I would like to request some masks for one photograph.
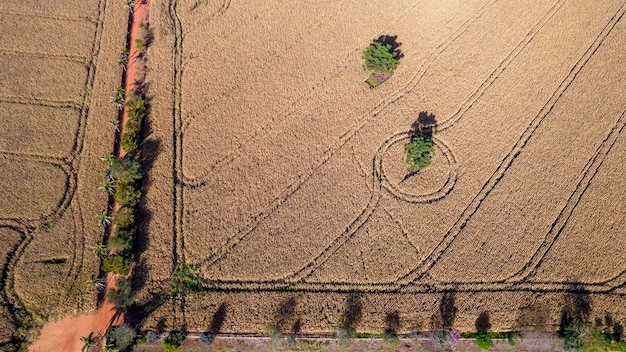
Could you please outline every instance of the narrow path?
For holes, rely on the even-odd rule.
[[[66,317],[60,320],[46,323],[42,329],[40,335],[28,349],[32,352],[64,352],[81,351],[84,345],[81,338],[93,333],[92,337],[102,348],[104,341],[104,334],[109,327],[123,323],[125,318],[124,311],[117,309],[106,299],[96,312],[83,314],[77,317]],[[138,60],[139,54],[135,41],[140,32],[140,24],[146,23],[149,15],[149,0],[136,0],[132,13],[132,22],[129,40],[129,61],[124,77],[126,93],[135,89],[136,78],[138,73],[142,74],[141,70],[145,70],[144,65]],[[109,274],[105,275],[106,291],[115,287],[115,283],[119,275]],[[124,109],[120,123],[122,132],[128,120],[128,110]],[[118,157],[125,157],[126,153],[121,147],[118,153]],[[119,208],[116,203],[115,208]]]

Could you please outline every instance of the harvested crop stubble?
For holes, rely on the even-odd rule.
[[[0,204],[0,212],[2,218],[38,220],[50,215],[64,198],[69,176],[58,166],[50,163],[33,160],[18,160],[14,157],[0,159],[0,167],[3,171],[3,182],[10,186],[0,187],[0,198],[6,200]]]
[[[107,196],[99,193],[97,187],[102,178],[103,165],[99,158],[111,152],[111,143],[115,132],[108,122],[117,117],[117,111],[109,106],[109,94],[119,84],[120,74],[116,51],[124,43],[128,11],[121,6],[106,6],[107,0],[50,0],[33,5],[22,1],[7,0],[0,3],[0,62],[4,68],[0,74],[0,121],[6,125],[0,147],[0,166],[4,171],[0,194],[5,201],[0,210],[2,226],[14,226],[19,223],[25,226],[23,235],[10,230],[11,240],[0,241],[0,252],[10,251],[13,256],[10,266],[2,266],[10,280],[2,288],[7,310],[19,313],[0,318],[4,323],[17,325],[21,331],[13,339],[33,335],[46,320],[91,310],[96,306],[96,292],[89,289],[85,282],[98,271],[99,261],[91,252],[93,245],[102,241],[103,229],[98,225],[97,214],[107,207]],[[2,338],[11,338],[12,331],[0,327]],[[51,352],[55,348],[66,350],[63,345],[44,349]],[[105,21],[122,25],[104,25]],[[14,240],[20,244],[16,251]]]
[[[20,0],[3,0],[0,4],[0,11],[10,13],[16,13],[22,15],[26,19],[30,18],[47,17],[57,19],[68,19],[79,20],[88,19],[92,21],[96,21],[98,8],[101,0],[48,0],[38,3],[36,7],[32,6],[26,6],[24,2]],[[31,20],[36,21],[34,18]]]
[[[592,320],[608,315],[625,319],[624,262],[607,258],[591,264],[592,256],[582,256],[583,239],[589,239],[595,255],[602,255],[624,230],[623,206],[602,198],[601,193],[621,171],[620,123],[626,100],[620,86],[626,76],[623,66],[626,3],[613,0],[597,1],[591,9],[584,0],[519,1],[491,0],[466,2],[429,0],[418,2],[276,4],[264,2],[251,7],[234,2],[170,2],[168,6],[155,6],[153,60],[151,137],[160,144],[144,191],[149,218],[144,225],[151,235],[142,257],[147,273],[140,301],[148,308],[145,328],[166,327],[208,331],[217,323],[224,332],[266,332],[269,325],[279,326],[283,332],[333,332],[340,326],[381,333],[391,318],[400,319],[398,332],[447,329],[476,330],[477,318],[488,313],[492,330],[556,329],[564,313],[578,302],[589,309],[578,318]],[[392,78],[373,91],[366,86],[360,53],[380,34],[397,35],[404,58]],[[420,122],[432,138],[436,152],[431,165],[415,174],[407,173],[402,151],[412,127],[425,111],[431,122]],[[200,277],[217,283],[217,287],[160,305],[173,266],[183,263],[200,265]],[[614,199],[624,199],[624,187],[620,184],[607,190]],[[594,206],[603,209],[589,226],[583,221]],[[552,248],[551,224],[561,236]],[[580,257],[581,268],[574,265],[570,250]],[[227,57],[216,52],[215,48],[229,48]],[[172,207],[163,207],[162,199],[173,199]],[[379,18],[383,9],[395,16]],[[541,266],[549,260],[554,269]],[[619,248],[610,253],[624,256]]]
[[[61,158],[71,153],[75,143],[79,125],[80,111],[74,108],[65,108],[41,105],[21,104],[0,102],[0,123],[3,127],[3,137],[0,141],[0,150],[16,153],[22,153],[43,155]],[[43,118],[47,123],[41,123]]]
[[[11,312],[11,308],[7,302],[5,293],[6,277],[6,272],[0,272],[0,289],[2,293],[0,295],[0,346],[11,341],[12,335],[16,327]],[[0,266],[4,268],[8,265],[8,261],[9,257],[21,240],[22,234],[8,227],[0,227],[0,243],[3,243],[0,247]]]
[[[0,47],[9,50],[21,53],[48,56],[64,56],[78,60],[86,58],[92,49],[92,41],[95,23],[87,21],[75,21],[59,20],[51,18],[40,18],[36,20],[25,20],[24,16],[2,13],[0,11],[0,21],[5,29],[0,36]]]
[[[0,98],[17,97],[41,99],[47,101],[51,100],[55,101],[70,102],[78,104],[84,93],[84,86],[87,75],[86,63],[57,58],[32,57],[27,60],[21,60],[22,54],[0,53],[0,65],[5,68],[0,72]],[[17,88],[13,83],[17,80],[21,83]]]

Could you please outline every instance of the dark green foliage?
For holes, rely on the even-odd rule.
[[[127,275],[133,262],[134,256],[129,253],[125,254],[112,254],[104,258],[102,262],[102,270],[106,272],[110,272],[122,275]]]
[[[127,230],[133,228],[135,224],[135,217],[132,209],[127,207],[123,207],[114,212],[113,223],[118,229],[123,230]]]
[[[176,352],[183,342],[187,334],[187,331],[172,331],[163,341],[163,346],[166,352]]]
[[[111,163],[110,170],[110,176],[120,182],[125,183],[131,183],[141,179],[145,175],[141,165],[138,161],[127,157],[123,158],[118,158],[114,159]]]
[[[116,252],[120,252],[129,251],[132,246],[133,239],[129,232],[124,230],[119,230],[109,239],[107,247],[110,251]]]
[[[116,307],[121,308],[130,306],[133,302],[133,295],[131,283],[130,281],[123,277],[117,278],[116,284],[117,288],[111,288],[108,293],[107,296],[110,302]]]
[[[172,289],[174,294],[181,294],[193,292],[203,292],[208,290],[215,285],[198,276],[197,273],[199,269],[199,265],[194,265],[180,264],[175,269],[172,276]]]
[[[128,110],[128,115],[129,121],[137,122],[141,122],[145,116],[146,112],[146,108],[145,101],[142,99],[138,98],[133,95],[133,98],[127,102],[126,101],[126,106]]]
[[[395,330],[391,329],[385,329],[382,335],[382,338],[385,343],[390,346],[395,346],[399,344],[399,338]]]
[[[124,350],[131,346],[135,340],[137,336],[136,332],[133,328],[126,324],[121,324],[121,325],[109,328],[106,333],[106,338],[107,344],[111,344],[111,348],[118,350]]]
[[[114,197],[115,201],[122,207],[127,207],[132,208],[137,204],[141,197],[141,191],[135,187],[135,185],[131,183],[124,183],[118,182],[116,187],[116,191]]]
[[[397,52],[392,51],[392,45],[375,42],[372,42],[365,50],[363,54],[364,65],[364,69],[369,71],[393,73],[400,61],[396,58]]]
[[[416,137],[411,139],[411,141],[405,145],[405,161],[408,165],[408,171],[413,172],[421,170],[427,167],[431,164],[432,158],[435,152],[432,141],[421,137]]]
[[[482,331],[477,333],[476,338],[476,342],[477,346],[483,350],[488,350],[493,347],[493,340],[492,342],[491,334],[485,331]]]

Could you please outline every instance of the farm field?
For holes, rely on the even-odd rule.
[[[343,325],[360,331],[379,332],[388,327],[404,332],[454,327],[465,332],[475,330],[477,318],[487,312],[491,330],[557,329],[564,314],[574,314],[616,329],[626,323],[626,180],[623,176],[626,147],[626,25],[624,1],[602,0],[589,7],[585,1],[539,1],[483,0],[475,1],[261,2],[162,0],[152,2],[151,24],[155,34],[149,71],[151,110],[147,157],[152,160],[147,178],[143,232],[149,234],[138,264],[140,275],[138,301],[145,309],[144,329],[216,330],[216,320],[220,331],[264,333],[272,325],[285,332],[328,333]],[[361,54],[371,41],[382,35],[397,36],[403,56],[393,77],[374,90],[366,86]],[[414,121],[431,131],[436,153],[430,167],[408,178],[402,156]],[[198,265],[201,277],[216,284],[216,289],[161,303],[176,264]]]
[[[128,11],[118,4],[107,0],[51,0],[35,4],[9,0],[0,2],[0,62],[3,68],[0,78],[0,120],[5,126],[0,142],[0,165],[4,173],[0,186],[0,242],[0,350],[13,351],[22,339],[31,340],[45,321],[90,311],[96,308],[96,292],[87,288],[86,281],[99,271],[99,260],[91,252],[96,243],[102,242],[104,232],[97,215],[107,208],[107,196],[98,191],[104,168],[101,158],[112,152],[115,132],[109,121],[117,118],[118,112],[110,103],[112,93],[120,82],[121,69],[117,64],[119,49],[124,47]]]

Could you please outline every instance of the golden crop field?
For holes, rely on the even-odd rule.
[[[623,176],[626,147],[626,49],[625,1],[538,1],[485,0],[475,1],[323,1],[303,2],[154,0],[150,22],[155,34],[149,76],[151,109],[148,156],[153,160],[147,179],[145,232],[148,240],[139,261],[141,276],[139,300],[146,310],[145,329],[185,327],[191,331],[264,332],[273,324],[285,332],[332,332],[341,325],[378,333],[390,325],[402,332],[452,327],[466,331],[476,330],[477,318],[487,315],[492,331],[532,328],[556,329],[565,312],[618,327],[626,324],[626,180]],[[370,41],[382,35],[396,35],[403,55],[394,76],[375,90],[366,86],[361,54]],[[402,154],[414,121],[431,132],[436,152],[430,167],[408,178]],[[217,286],[208,292],[188,293],[183,299],[156,304],[167,287],[175,265],[199,265],[199,275]]]
[[[91,253],[94,246],[103,240],[104,228],[98,224],[98,214],[107,208],[107,196],[98,191],[104,168],[101,158],[112,152],[115,130],[108,122],[119,114],[110,103],[111,95],[121,80],[121,69],[117,64],[119,49],[124,47],[128,11],[114,1],[102,0],[52,0],[34,3],[12,0],[0,1],[0,63],[3,68],[0,74],[0,120],[5,126],[0,142],[0,165],[4,173],[0,185],[0,264],[2,268],[0,275],[0,350],[14,350],[22,338],[32,338],[44,321],[95,309],[96,293],[85,285],[89,278],[99,273],[99,260]]]

